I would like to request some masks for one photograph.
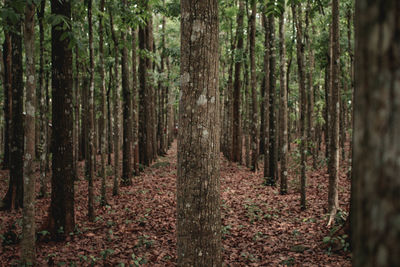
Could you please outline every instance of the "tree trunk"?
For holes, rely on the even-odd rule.
[[[331,128],[330,143],[329,172],[328,208],[329,216],[328,224],[329,226],[333,223],[337,210],[339,207],[338,197],[339,161],[339,132],[340,110],[340,90],[339,86],[340,78],[340,57],[339,28],[339,0],[333,0],[332,5],[332,53],[332,75],[331,80],[332,84],[331,89],[332,96],[331,109],[331,116],[330,130]]]
[[[129,76],[128,53],[128,48],[126,45],[126,35],[124,30],[121,30],[121,41],[123,44],[121,61],[122,81],[123,107],[123,164],[121,181],[122,185],[128,186],[132,184],[131,175],[132,177],[132,135],[132,97],[131,90],[129,82]],[[123,7],[127,9],[127,0],[123,0]],[[123,22],[125,22],[125,18],[123,18]]]
[[[9,187],[3,203],[3,208],[9,210],[21,208],[23,205],[23,162],[24,148],[23,107],[23,91],[24,87],[23,80],[22,53],[22,44],[21,21],[19,20],[14,24],[12,26],[12,32],[10,33],[11,41],[11,49],[12,53],[11,60],[11,67],[12,75],[11,79],[12,91],[12,108],[10,145],[11,143],[10,152],[10,174]]]
[[[177,248],[178,266],[221,266],[221,231],[219,161],[219,139],[220,133],[218,79],[219,51],[218,36],[219,32],[218,19],[218,0],[195,2],[184,0],[181,3],[181,89],[182,94],[179,112],[178,161],[177,200]]]
[[[75,229],[74,196],[73,150],[72,129],[73,131],[73,109],[71,104],[73,99],[72,93],[73,87],[72,80],[72,51],[70,47],[70,27],[64,27],[62,21],[58,24],[52,26],[52,115],[53,113],[52,128],[52,186],[50,212],[50,231],[56,239],[63,239]],[[71,5],[69,1],[51,0],[51,10],[53,15],[63,16],[69,23],[71,20]]]
[[[101,92],[101,107],[100,128],[99,133],[100,131],[100,137],[101,143],[100,141],[101,155],[101,177],[102,181],[101,188],[101,196],[100,203],[103,207],[107,204],[106,191],[106,165],[107,141],[106,143],[107,137],[107,133],[106,129],[107,121],[106,90],[105,79],[104,56],[104,45],[103,28],[104,30],[103,23],[104,23],[103,18],[104,11],[105,5],[105,0],[101,0],[100,3],[99,27],[99,46],[100,66]]]
[[[94,221],[94,203],[93,182],[95,174],[96,155],[95,146],[95,133],[94,110],[94,58],[93,35],[92,4],[92,0],[88,0],[87,5],[88,12],[89,42],[89,102],[87,115],[88,133],[88,155],[86,164],[87,166],[88,192],[88,218],[90,222]]]
[[[35,114],[36,96],[35,49],[35,10],[36,6],[32,3],[27,3],[25,7],[24,41],[25,45],[26,67],[26,96],[25,109],[26,113],[25,122],[25,147],[23,173],[24,177],[23,218],[22,242],[21,246],[22,256],[22,262],[27,265],[34,265],[36,260],[35,241],[35,188],[36,178],[34,174],[34,169],[33,164],[35,157]]]
[[[263,174],[264,178],[264,184],[267,185],[273,184],[268,177],[270,173],[269,154],[269,131],[270,123],[269,114],[270,96],[269,92],[270,84],[269,80],[270,78],[269,71],[270,73],[270,41],[269,43],[270,36],[269,32],[270,32],[269,22],[265,14],[266,12],[267,6],[265,6],[265,10],[262,14],[262,20],[264,28],[265,33],[264,40],[264,67],[263,65],[264,77],[263,83],[264,89],[264,98],[263,100],[264,104],[264,108],[262,112],[264,113],[264,136],[263,134],[264,142],[264,170]]]
[[[140,174],[139,166],[139,158],[138,135],[138,101],[137,78],[137,56],[136,49],[137,33],[136,29],[132,29],[132,71],[131,69],[132,77],[132,132],[133,162],[133,168],[136,176]]]
[[[276,62],[275,43],[275,20],[272,14],[268,16],[269,32],[269,85],[268,89],[269,99],[269,121],[268,128],[269,132],[268,139],[268,154],[267,152],[269,163],[269,171],[267,181],[267,185],[275,185],[277,178],[277,170],[276,145],[276,127],[277,125],[276,120],[275,109],[276,87],[275,66]]]
[[[118,195],[119,191],[120,164],[119,160],[120,146],[120,124],[119,120],[120,108],[120,99],[119,76],[119,55],[118,42],[114,28],[113,12],[110,8],[110,25],[114,47],[114,89],[113,96],[115,104],[113,113],[114,115],[114,175],[113,192],[113,196]]]
[[[232,131],[232,155],[231,160],[235,162],[240,162],[241,158],[242,143],[240,111],[241,89],[242,84],[241,77],[241,70],[243,58],[243,27],[244,7],[243,0],[239,0],[239,12],[237,18],[237,30],[236,34],[237,42],[235,60],[234,80],[233,97],[233,110]]]
[[[298,71],[299,79],[300,110],[300,137],[301,139],[299,147],[301,157],[300,158],[301,178],[300,176],[301,184],[301,189],[300,206],[302,210],[306,210],[306,157],[305,153],[306,147],[306,132],[305,125],[306,103],[305,81],[304,66],[304,45],[302,41],[303,35],[302,31],[301,14],[301,4],[297,4],[292,3],[293,19],[296,26],[296,39]]]
[[[3,166],[3,170],[9,169],[10,165],[10,142],[12,138],[11,135],[12,104],[12,62],[11,60],[12,54],[11,37],[9,32],[5,32],[5,38],[3,46],[4,73],[4,118],[5,124],[4,129],[5,133],[4,138],[4,149]]]
[[[396,0],[385,1],[379,0],[372,1],[358,0],[356,4],[356,55],[355,60],[356,80],[354,113],[355,117],[354,138],[354,163],[353,167],[351,215],[352,230],[353,266],[400,266],[400,237],[399,218],[400,204],[399,197],[400,181],[399,177],[400,169],[400,136],[400,87],[399,82],[400,60],[399,52],[400,48],[400,2]]]
[[[287,137],[288,115],[287,106],[288,98],[287,100],[286,77],[286,57],[285,34],[285,22],[284,24],[285,16],[285,10],[283,10],[280,16],[279,25],[279,33],[280,55],[280,121],[280,132],[282,136],[280,144],[280,166],[280,180],[281,178],[280,187],[280,192],[282,195],[287,193],[288,190],[287,185],[287,153],[288,141]],[[284,5],[285,7],[285,0]]]
[[[252,12],[250,22],[250,56],[251,78],[252,105],[251,136],[251,147],[252,151],[251,156],[252,161],[251,165],[251,169],[255,172],[258,168],[258,112],[257,89],[257,78],[256,71],[255,48],[255,44],[256,26],[257,0],[252,0]]]
[[[140,84],[139,91],[139,159],[140,163],[148,167],[155,158],[154,141],[154,112],[153,108],[154,102],[154,92],[149,75],[151,71],[151,62],[148,56],[144,55],[140,57],[139,64],[139,82]],[[151,30],[152,26],[151,19],[147,19],[146,25],[141,25],[139,28],[139,49],[142,50],[152,51],[152,32]],[[146,10],[148,9],[148,5],[146,1],[142,0],[141,5]]]

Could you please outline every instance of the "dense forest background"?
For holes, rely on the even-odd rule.
[[[400,4],[395,1],[307,0],[212,0],[208,1],[166,0],[84,0],[2,0],[0,13],[1,25],[0,44],[1,86],[0,143],[2,159],[0,212],[1,262],[7,265],[30,264],[67,265],[138,265],[221,266],[222,262],[229,265],[349,265],[352,259],[355,266],[393,266],[399,263],[399,246],[393,244],[398,238],[398,195],[399,147],[398,84]]]

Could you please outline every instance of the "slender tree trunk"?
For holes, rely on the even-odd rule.
[[[332,58],[332,92],[331,115],[332,120],[330,126],[331,132],[329,166],[329,179],[328,202],[328,206],[329,218],[328,223],[329,227],[333,223],[337,210],[339,207],[338,197],[339,161],[339,132],[340,110],[340,90],[339,86],[340,78],[340,54],[339,31],[339,0],[333,0],[332,5],[332,45],[333,49]]]
[[[112,119],[111,112],[112,114],[111,107],[111,92],[113,85],[113,80],[112,67],[110,64],[109,69],[109,80],[107,92],[107,120],[108,124],[107,129],[108,129],[107,133],[107,137],[108,151],[107,149],[108,154],[107,165],[111,166],[112,159],[113,145],[112,132],[113,134],[112,123]],[[109,55],[112,55],[111,50],[110,51]]]
[[[74,166],[75,180],[79,180],[78,164],[79,162],[79,132],[80,110],[80,84],[79,77],[80,69],[79,48],[77,44],[75,47],[75,66],[74,89],[74,111],[75,109],[74,116],[74,137],[73,135],[74,142],[73,140],[74,146]]]
[[[252,0],[252,12],[250,22],[250,56],[251,78],[252,105],[252,113],[251,111],[252,116],[251,138],[252,160],[251,169],[255,172],[258,168],[258,112],[257,89],[257,78],[256,71],[255,48],[255,44],[256,24],[257,4],[257,0]]]
[[[12,54],[11,37],[9,32],[5,32],[5,38],[3,46],[4,73],[4,119],[5,123],[4,130],[5,128],[4,146],[3,170],[9,169],[10,165],[10,142],[12,138],[11,135],[11,130],[12,108],[12,58],[11,60]]]
[[[120,125],[119,121],[120,107],[120,95],[118,65],[119,67],[119,53],[117,37],[114,29],[113,14],[112,10],[110,8],[110,25],[114,47],[114,56],[115,60],[114,65],[114,89],[113,96],[115,104],[113,113],[114,115],[114,175],[113,192],[113,196],[118,195],[119,191],[120,164],[119,160],[120,146]]]
[[[222,266],[221,257],[221,231],[219,161],[219,136],[220,136],[218,79],[219,51],[218,36],[219,32],[218,19],[218,0],[196,2],[181,0],[181,85],[182,95],[180,103],[178,149],[177,211],[177,246],[178,266]]]
[[[235,61],[234,79],[233,100],[233,116],[232,125],[233,129],[232,136],[232,156],[231,160],[235,162],[240,162],[241,158],[240,158],[242,146],[241,136],[240,106],[242,81],[241,80],[241,72],[243,57],[243,25],[244,9],[244,5],[243,0],[239,0],[239,12],[237,18],[237,30],[236,35],[237,41]]]
[[[400,89],[399,82],[400,60],[399,52],[400,48],[400,2],[396,0],[376,0],[372,1],[356,0],[356,34],[355,63],[356,79],[354,115],[354,170],[352,180],[352,199],[351,210],[353,261],[353,266],[400,266],[400,239],[399,216],[400,206],[399,195],[400,181],[399,177],[400,169],[400,141],[399,137],[400,129]]]
[[[74,231],[75,225],[74,200],[73,147],[72,133],[73,127],[73,111],[71,103],[73,99],[72,93],[73,87],[72,80],[72,50],[70,47],[70,40],[71,28],[63,26],[64,21],[52,26],[52,115],[53,113],[52,128],[52,186],[50,212],[50,231],[56,239],[64,239],[70,233]],[[53,15],[62,15],[69,23],[71,20],[71,5],[69,1],[51,0],[51,10]]]
[[[137,68],[137,56],[136,49],[137,33],[136,29],[132,29],[132,68],[131,72],[132,76],[132,151],[133,165],[132,167],[134,171],[135,175],[139,175],[140,171],[139,170],[139,163],[138,130],[138,103]]]
[[[281,164],[280,169],[280,180],[281,178],[280,187],[280,192],[282,195],[287,193],[288,190],[287,185],[287,165],[288,141],[287,136],[288,128],[287,130],[288,122],[288,115],[287,106],[288,98],[287,100],[286,69],[286,57],[285,34],[285,11],[283,10],[280,16],[279,25],[280,62],[280,121],[280,132],[282,136],[281,138],[280,147],[281,154],[280,160]],[[285,0],[284,5],[285,7]]]
[[[226,158],[232,161],[233,135],[233,122],[232,118],[233,114],[233,72],[235,57],[236,46],[233,31],[233,23],[230,19],[230,48],[231,46],[230,53],[230,61],[228,73],[228,77],[227,86],[225,90],[224,115],[225,117],[223,123],[224,135],[223,152]]]
[[[36,260],[35,241],[35,187],[36,179],[34,172],[33,164],[35,157],[35,108],[36,100],[35,45],[35,10],[36,6],[32,3],[27,3],[25,9],[24,40],[25,45],[26,67],[26,96],[25,109],[26,113],[25,122],[25,144],[23,173],[24,177],[23,218],[22,242],[21,246],[22,256],[22,262],[27,265],[31,264],[34,265]]]
[[[103,34],[104,30],[103,24],[104,22],[103,17],[105,5],[105,0],[101,0],[100,3],[99,28],[99,43],[100,69],[101,91],[101,106],[100,129],[100,135],[101,143],[100,141],[101,155],[101,175],[102,179],[101,190],[101,198],[100,203],[103,207],[107,204],[106,191],[106,167],[107,139],[107,132],[106,130],[107,120],[106,91],[105,77],[104,60],[104,38]]]
[[[276,87],[276,81],[275,72],[276,56],[275,49],[276,51],[275,42],[275,20],[273,15],[269,15],[268,19],[269,21],[269,85],[268,89],[269,97],[269,122],[268,127],[269,131],[268,142],[268,158],[269,162],[268,185],[275,185],[277,178],[277,171],[276,138],[276,125],[277,127],[275,109]]]
[[[89,35],[89,99],[87,117],[88,115],[88,155],[86,164],[87,166],[88,188],[88,218],[90,222],[94,221],[94,203],[93,182],[95,174],[95,159],[96,155],[95,146],[95,133],[94,110],[94,58],[93,35],[92,0],[88,0],[87,5],[88,13]]]
[[[23,164],[24,148],[23,107],[23,91],[24,87],[23,80],[22,55],[22,45],[21,22],[19,19],[12,27],[12,31],[10,35],[11,39],[11,49],[12,53],[11,60],[11,69],[12,75],[11,79],[12,91],[12,108],[10,145],[10,174],[9,187],[3,202],[3,208],[9,210],[21,208],[23,205]]]
[[[270,68],[270,41],[269,43],[270,36],[269,32],[270,32],[269,22],[265,14],[267,6],[265,6],[265,10],[262,14],[262,19],[265,33],[264,40],[264,77],[263,86],[265,87],[264,100],[264,111],[263,109],[265,123],[264,121],[264,174],[263,172],[264,180],[264,185],[272,185],[272,181],[268,178],[270,173],[270,164],[269,160],[270,156],[269,145],[268,147],[269,141],[269,136],[270,118],[269,114],[270,98],[269,89],[270,91],[270,81],[269,83],[270,75],[269,76]]]
[[[304,45],[302,41],[303,36],[301,18],[301,3],[297,4],[298,5],[292,3],[293,19],[296,26],[297,56],[298,67],[299,83],[300,105],[300,137],[301,139],[299,147],[301,158],[300,156],[301,180],[301,189],[300,206],[302,210],[306,210],[306,157],[305,153],[306,147],[305,145],[306,141],[305,116],[306,110],[305,78],[304,69]]]
[[[132,176],[132,136],[132,96],[129,81],[128,51],[128,47],[126,45],[126,35],[123,29],[121,32],[121,41],[124,45],[122,49],[121,65],[122,75],[122,83],[123,105],[123,161],[121,183],[124,185],[132,185],[131,175]],[[123,4],[124,8],[127,8],[127,1],[123,0]],[[125,21],[125,19],[122,20]]]

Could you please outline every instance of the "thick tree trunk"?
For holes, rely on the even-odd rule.
[[[331,116],[330,130],[331,128],[330,143],[329,172],[328,208],[329,215],[328,226],[333,223],[337,210],[339,207],[338,195],[339,163],[339,133],[340,111],[340,90],[339,86],[340,80],[340,57],[339,28],[339,0],[332,0],[332,43],[332,66],[331,89],[332,96],[331,109]]]
[[[399,82],[400,64],[400,2],[396,0],[376,0],[372,1],[358,0],[356,4],[356,58],[355,68],[356,72],[354,145],[354,159],[352,183],[352,197],[351,212],[353,260],[353,266],[400,266],[400,234],[399,219],[400,203],[399,199],[400,183],[399,175],[400,171],[400,111],[400,86]]]
[[[218,0],[195,2],[188,0],[181,0],[181,85],[182,95],[180,103],[179,118],[178,157],[177,204],[177,248],[178,266],[221,266],[221,231],[219,161],[219,139],[220,133],[218,79],[219,50],[218,39],[219,30],[218,21]]]
[[[154,110],[154,91],[150,75],[152,68],[152,66],[150,58],[146,56],[141,56],[139,62],[139,82],[140,84],[139,91],[139,159],[140,163],[148,167],[155,158],[155,143]],[[139,49],[143,50],[152,51],[152,23],[150,18],[145,25],[139,26]],[[142,0],[141,4],[144,9],[148,9],[148,5],[146,1]]]
[[[25,122],[25,145],[23,177],[24,183],[23,211],[22,238],[21,250],[22,252],[22,262],[27,265],[34,265],[36,260],[35,241],[35,188],[36,178],[34,174],[35,144],[35,110],[36,100],[35,45],[35,10],[36,6],[32,3],[27,3],[25,9],[24,42],[25,46],[26,66],[26,96],[25,109],[26,113]]]
[[[50,212],[50,231],[56,239],[63,239],[75,229],[74,196],[73,150],[73,142],[72,138],[73,122],[72,93],[73,87],[72,80],[72,51],[70,47],[70,27],[64,27],[62,21],[58,24],[52,26],[52,115],[53,113],[52,128],[52,186]],[[71,3],[66,1],[52,0],[51,5],[52,14],[63,16],[69,23],[71,19]]]

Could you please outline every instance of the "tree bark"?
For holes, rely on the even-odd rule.
[[[63,26],[64,21],[52,26],[52,115],[53,113],[52,128],[52,186],[50,212],[50,231],[56,239],[64,239],[70,233],[74,231],[75,225],[74,201],[73,146],[72,134],[73,128],[73,111],[72,102],[73,98],[72,93],[73,87],[72,80],[72,50],[69,46],[71,29]],[[53,15],[62,15],[69,23],[71,20],[71,5],[69,1],[51,0],[51,10]]]
[[[99,29],[99,47],[100,67],[101,93],[101,105],[100,130],[99,130],[100,134],[101,162],[101,177],[102,181],[101,186],[101,196],[100,203],[103,207],[107,204],[106,191],[106,167],[107,139],[107,133],[106,129],[107,121],[107,112],[106,99],[107,97],[105,81],[104,55],[104,28],[103,24],[104,22],[103,17],[105,5],[105,0],[100,0]]]
[[[331,112],[331,119],[330,130],[331,128],[330,143],[329,172],[328,208],[329,216],[328,225],[332,225],[339,206],[338,196],[339,162],[339,133],[340,111],[340,90],[339,86],[340,78],[340,57],[339,28],[339,0],[333,0],[332,3],[332,55],[332,75],[331,80],[332,84],[331,88],[332,98],[330,114]]]
[[[3,170],[9,169],[10,165],[10,152],[11,130],[12,108],[12,62],[11,60],[12,54],[11,37],[9,32],[5,32],[5,38],[3,46],[4,73],[4,115],[4,119],[5,123],[4,128],[5,133],[4,138],[4,148],[3,167],[2,165]]]
[[[356,4],[356,34],[355,63],[356,79],[354,115],[354,143],[351,215],[352,230],[353,266],[400,266],[400,236],[399,219],[400,203],[399,199],[400,183],[399,175],[400,171],[400,163],[399,159],[400,151],[400,86],[399,82],[400,60],[400,2],[396,0],[376,0],[372,1],[358,0]]]
[[[277,169],[276,140],[276,125],[277,127],[275,109],[276,87],[276,83],[275,70],[276,60],[275,33],[275,19],[272,14],[268,16],[269,32],[269,80],[268,78],[269,84],[268,90],[269,98],[269,114],[268,132],[269,130],[268,139],[268,161],[269,171],[267,181],[267,185],[275,185],[277,178]]]
[[[280,121],[280,132],[282,136],[280,144],[280,180],[280,192],[282,195],[287,193],[288,190],[287,185],[287,165],[288,141],[287,136],[288,116],[287,105],[288,99],[286,86],[286,56],[285,33],[285,22],[284,24],[285,16],[285,10],[283,10],[280,16],[279,25],[280,63]],[[285,0],[284,5],[285,7]]]
[[[22,54],[22,45],[21,20],[18,19],[17,22],[12,25],[12,30],[10,34],[11,40],[11,68],[12,108],[10,145],[10,174],[9,187],[3,202],[3,209],[9,210],[21,208],[23,205],[23,164],[24,148],[23,107],[23,92],[24,88],[23,79]],[[14,12],[18,13],[15,9]]]
[[[219,52],[218,36],[219,32],[218,19],[218,0],[194,2],[189,0],[181,0],[181,84],[182,96],[180,102],[179,117],[178,156],[177,203],[177,246],[178,266],[222,266],[221,257],[221,231],[219,161],[220,149],[219,138],[220,134],[218,78]]]
[[[87,116],[88,130],[88,155],[86,164],[87,168],[88,192],[88,218],[90,222],[94,221],[94,193],[93,182],[95,174],[96,155],[95,144],[95,133],[94,110],[94,66],[94,58],[93,35],[93,28],[92,5],[92,0],[88,0],[87,4],[89,35],[89,99]]]
[[[240,116],[241,88],[242,84],[241,77],[241,72],[243,57],[243,25],[244,9],[244,5],[243,0],[239,0],[239,12],[237,18],[237,27],[236,36],[237,42],[235,59],[234,77],[233,100],[232,137],[232,155],[231,160],[235,162],[240,162],[241,158],[242,143],[241,122]]]
[[[26,113],[25,122],[25,144],[23,173],[24,177],[23,218],[22,242],[21,246],[22,256],[22,263],[29,265],[34,265],[36,260],[35,241],[35,188],[36,178],[34,174],[34,169],[33,165],[35,157],[35,110],[36,100],[35,45],[35,10],[36,6],[32,3],[27,3],[25,7],[24,39],[26,63],[26,96],[25,109]]]
[[[110,28],[114,45],[114,89],[113,96],[115,104],[113,113],[114,115],[114,173],[113,192],[113,196],[118,195],[119,191],[120,164],[119,160],[120,146],[120,125],[119,121],[120,107],[120,99],[119,76],[119,55],[118,42],[115,31],[114,26],[113,16],[113,12],[110,8],[109,12],[110,18]]]
[[[123,105],[123,161],[121,183],[126,186],[132,184],[131,176],[132,176],[132,115],[132,96],[129,81],[128,50],[125,31],[121,29],[121,41],[123,44],[121,61],[122,83]],[[127,0],[123,0],[123,8],[127,8]],[[125,22],[126,18],[123,18],[123,22]]]
[[[292,3],[293,19],[296,26],[296,41],[298,70],[299,80],[300,109],[300,138],[301,138],[299,147],[300,153],[300,162],[301,174],[300,181],[301,179],[300,206],[302,210],[306,210],[306,157],[305,153],[306,147],[306,131],[305,126],[306,104],[305,84],[304,63],[304,45],[302,41],[303,36],[303,32],[301,18],[301,4],[297,4]]]
[[[251,151],[252,149],[251,157],[252,161],[251,168],[255,172],[258,168],[258,145],[259,147],[258,140],[258,113],[257,84],[256,66],[255,53],[255,45],[256,41],[255,37],[256,33],[256,24],[257,4],[257,0],[252,0],[252,12],[250,22],[250,57],[251,79],[251,89],[252,99],[251,136]]]

